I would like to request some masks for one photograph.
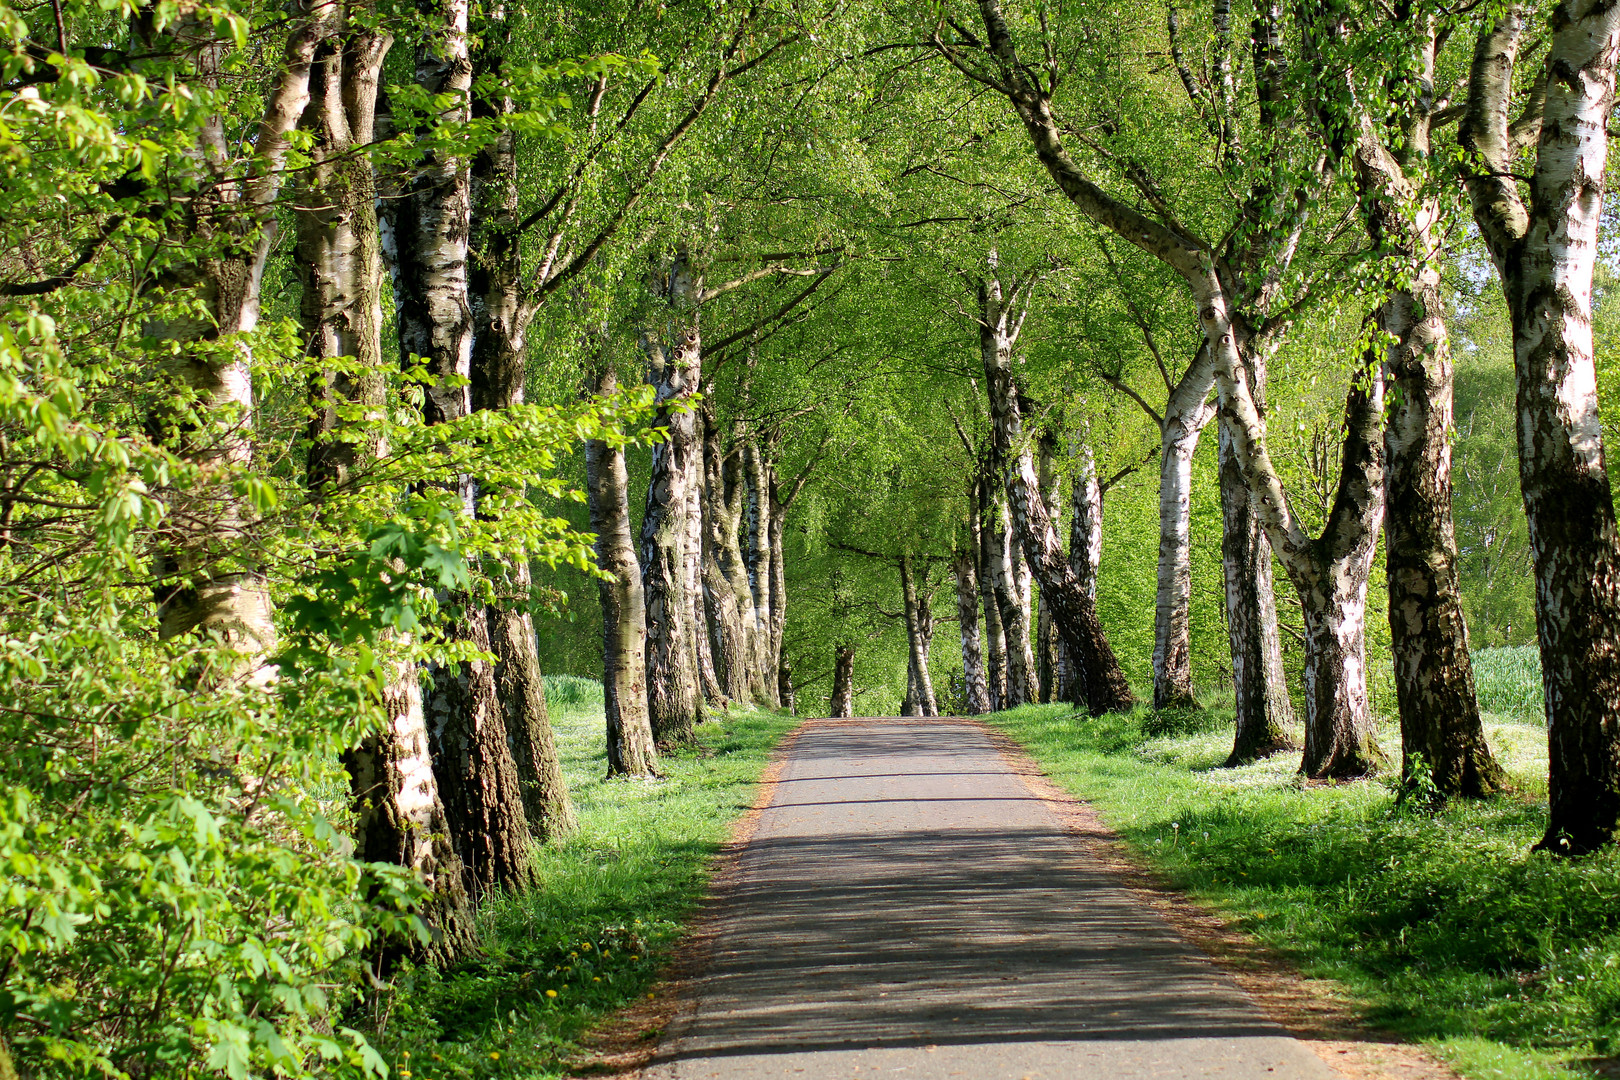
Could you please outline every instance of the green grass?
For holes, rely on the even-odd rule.
[[[798,721],[768,712],[734,712],[700,728],[697,745],[663,757],[664,781],[607,781],[600,685],[587,680],[547,677],[548,699],[581,825],[575,834],[536,853],[541,886],[525,894],[490,898],[479,909],[482,956],[446,973],[424,967],[401,977],[399,991],[382,996],[371,1036],[400,1080],[455,1080],[459,1078],[547,1078],[561,1075],[559,1064],[586,1029],[648,993],[707,884],[710,860],[727,838],[731,823],[753,803],[758,777],[777,743]]]
[[[1029,707],[989,718],[1030,751],[1056,783],[1091,802],[1136,852],[1194,895],[1237,916],[1247,931],[1282,953],[1306,974],[1338,980],[1363,1005],[1369,1021],[1427,1044],[1466,1076],[1490,1079],[1591,1076],[1599,1061],[1620,1053],[1620,852],[1567,861],[1528,852],[1545,828],[1545,729],[1494,716],[1487,729],[1499,758],[1521,788],[1518,794],[1479,804],[1456,804],[1431,817],[1395,808],[1393,785],[1385,781],[1305,787],[1296,779],[1297,754],[1234,769],[1218,768],[1230,745],[1230,716],[1156,718],[1150,711],[1085,720],[1064,707]],[[1386,751],[1398,750],[1398,733],[1387,727],[1379,733]]]
[[[1536,646],[1490,648],[1474,650],[1472,657],[1480,705],[1484,711],[1528,723],[1542,723],[1544,716],[1539,654]]]

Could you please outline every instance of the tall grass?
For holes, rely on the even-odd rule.
[[[604,704],[604,690],[600,681],[572,675],[544,675],[543,680],[549,712],[558,713],[588,714],[594,711],[600,711]]]
[[[1527,723],[1543,723],[1544,711],[1539,654],[1535,646],[1486,648],[1475,650],[1472,656],[1480,708],[1485,712]]]

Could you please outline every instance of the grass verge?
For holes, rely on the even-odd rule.
[[[491,898],[479,910],[483,955],[446,972],[423,967],[401,975],[395,991],[379,995],[371,1038],[400,1080],[465,1080],[469,1078],[549,1078],[563,1076],[562,1061],[575,1051],[582,1033],[633,1002],[646,998],[707,886],[711,858],[727,840],[732,822],[753,804],[757,781],[778,741],[799,721],[769,712],[731,714],[700,728],[696,745],[663,756],[666,779],[655,782],[607,780],[599,686],[553,685],[553,721],[579,818],[578,832],[537,852],[540,886],[524,894]]]
[[[1299,783],[1297,754],[1230,770],[1218,767],[1229,749],[1230,716],[1182,714],[1169,723],[1147,710],[1089,720],[1064,707],[1037,705],[986,718],[1027,749],[1055,784],[1088,801],[1145,861],[1195,897],[1236,917],[1242,927],[1310,976],[1335,979],[1363,1004],[1368,1021],[1422,1043],[1466,1077],[1493,1080],[1620,1076],[1620,852],[1567,861],[1528,851],[1545,829],[1545,730],[1507,721],[1487,726],[1500,758],[1521,786],[1520,794],[1475,804],[1457,804],[1431,816],[1398,809],[1391,784],[1377,781],[1324,786]],[[1398,747],[1398,733],[1384,731],[1383,746]]]

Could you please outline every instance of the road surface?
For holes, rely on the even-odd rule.
[[[692,987],[692,1008],[674,1022],[647,1073],[649,1080],[743,1080],[747,1078],[863,1078],[996,1080],[1246,1078],[1325,1080],[1335,1076],[1312,1051],[1265,1018],[1243,993],[1067,836],[1057,815],[1013,774],[985,734],[972,724],[948,720],[863,720],[812,724],[794,743],[774,793],[722,899],[709,958]]]

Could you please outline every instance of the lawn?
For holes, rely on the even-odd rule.
[[[600,685],[583,679],[547,678],[548,697],[580,824],[577,832],[536,852],[541,886],[522,895],[488,898],[478,911],[483,956],[444,973],[425,967],[403,975],[395,992],[380,994],[367,1027],[398,1080],[451,1080],[455,1078],[555,1078],[583,1031],[649,993],[707,883],[712,857],[725,842],[732,824],[755,800],[756,785],[773,748],[798,721],[768,712],[734,712],[700,728],[696,745],[664,756],[661,782],[607,780]]]
[[[1231,743],[1230,711],[1158,715],[1148,710],[1091,720],[1065,707],[1039,706],[999,714],[988,719],[1028,749],[1057,784],[1091,802],[1139,856],[1196,897],[1237,917],[1242,926],[1309,975],[1335,979],[1349,990],[1374,1024],[1420,1041],[1469,1078],[1592,1077],[1620,1051],[1620,854],[1606,853],[1572,862],[1528,851],[1545,829],[1546,735],[1540,724],[1523,721],[1524,710],[1487,717],[1490,741],[1520,790],[1484,803],[1457,803],[1432,816],[1397,806],[1392,780],[1306,786],[1297,777],[1298,754],[1233,769],[1220,768]],[[1379,735],[1387,751],[1398,752],[1398,731],[1386,726]],[[1495,685],[1497,699],[1524,700]]]

